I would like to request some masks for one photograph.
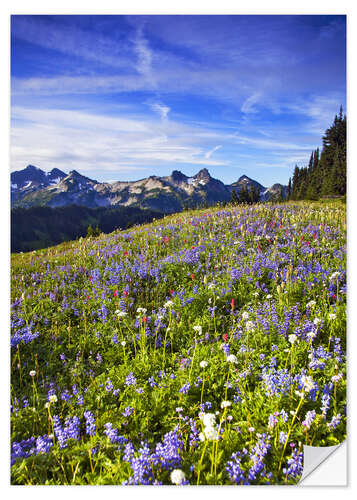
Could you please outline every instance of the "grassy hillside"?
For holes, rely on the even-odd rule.
[[[332,446],[346,438],[346,274],[345,270],[346,236],[345,206],[334,203],[301,203],[245,206],[182,213],[124,231],[67,243],[49,249],[12,256],[11,353],[11,388],[12,484],[295,484],[302,473],[303,445]]]

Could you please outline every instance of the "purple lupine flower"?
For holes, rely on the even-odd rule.
[[[262,434],[259,438],[251,453],[249,454],[250,458],[254,465],[249,469],[248,478],[251,481],[256,480],[260,476],[264,477],[265,473],[265,466],[264,459],[268,452],[271,446],[269,442],[271,437],[267,434]]]
[[[129,416],[133,413],[134,409],[131,407],[129,406],[125,408],[124,412],[122,412],[122,414],[124,417],[128,417]]]
[[[42,436],[39,436],[36,440],[36,454],[44,453],[48,453],[53,444],[52,440],[46,435]]]
[[[113,426],[111,422],[109,422],[104,425],[105,429],[105,431],[104,432],[109,439],[113,444],[115,443],[120,445],[118,449],[121,449],[122,445],[126,443],[127,441],[126,437],[120,436],[118,435],[118,431],[115,427],[114,429]]]
[[[92,412],[91,412],[87,410],[87,411],[84,412],[84,417],[86,421],[86,434],[90,436],[92,436],[95,434],[96,430],[95,420]]]
[[[127,386],[131,386],[136,384],[137,380],[133,374],[133,372],[130,372],[126,378],[125,381],[125,385]]]
[[[303,453],[298,451],[297,449],[293,449],[291,457],[287,460],[287,467],[283,469],[283,473],[288,477],[290,478],[295,479],[301,475],[303,471]]]
[[[279,440],[281,444],[285,444],[286,440],[287,440],[288,434],[283,431],[280,431],[279,438]]]
[[[303,426],[307,428],[305,429],[310,429],[311,426],[316,417],[316,411],[314,410],[310,411],[308,411],[305,416],[305,420],[302,423]]]
[[[282,421],[286,423],[288,420],[288,414],[283,408],[280,412],[280,416],[282,420]]]
[[[107,392],[111,392],[112,391],[114,387],[111,380],[109,379],[107,379],[105,387],[105,389]]]
[[[199,430],[197,429],[197,425],[195,419],[191,418],[189,419],[190,431],[190,437],[189,446],[192,447],[197,447],[199,442],[200,442],[199,435]],[[204,411],[204,410],[205,409],[201,410]]]
[[[181,454],[180,454],[184,448],[184,444],[179,430],[179,425],[173,430],[164,435],[162,442],[157,444],[154,452],[151,457],[151,461],[154,465],[158,465],[163,468],[167,470],[171,470],[181,465],[182,461]]]
[[[71,438],[77,440],[79,440],[80,430],[80,422],[78,417],[73,415],[72,419],[68,417],[65,422],[64,432],[66,433],[67,437],[67,438]]]
[[[83,406],[84,402],[83,396],[82,395],[78,393],[77,396],[77,405],[79,406]]]
[[[184,394],[186,394],[189,390],[191,386],[188,382],[182,386],[179,390],[179,393]]]
[[[274,414],[270,414],[269,416],[268,423],[268,427],[269,429],[273,429],[274,427],[278,422],[278,418],[279,412],[275,412]]]
[[[245,476],[245,472],[241,465],[243,457],[243,453],[238,452],[232,454],[230,461],[227,462],[226,470],[228,474],[231,481],[237,484],[245,485],[249,485],[250,483]]]
[[[54,415],[52,419],[53,421],[53,425],[55,437],[57,438],[60,448],[64,448],[68,445],[66,443],[67,441],[67,437],[66,433],[62,427],[60,420],[60,418],[56,415]]]
[[[61,396],[61,400],[64,401],[69,402],[71,398],[71,395],[67,389],[66,389],[62,392]]]
[[[330,421],[327,425],[329,429],[329,430],[334,429],[341,423],[341,414],[337,414],[337,415],[332,417],[331,422]]]

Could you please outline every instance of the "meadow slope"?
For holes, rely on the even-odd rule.
[[[12,256],[11,321],[11,484],[294,484],[300,479],[303,463],[303,445],[328,446],[342,442],[346,436],[346,217],[343,204],[298,202],[208,209],[181,213],[121,232],[82,239],[45,250]]]

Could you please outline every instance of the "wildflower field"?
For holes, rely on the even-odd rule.
[[[338,203],[303,202],[218,208],[176,214],[147,225],[94,238],[87,238],[31,253],[12,255],[11,347],[11,484],[181,484],[198,485],[295,484],[301,476],[303,465],[303,445],[332,446],[346,439],[346,235],[345,206]]]

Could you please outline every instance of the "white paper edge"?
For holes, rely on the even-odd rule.
[[[304,465],[302,477],[298,484],[300,486],[347,486],[347,442],[345,441],[339,445],[328,447],[316,447],[304,445]]]

